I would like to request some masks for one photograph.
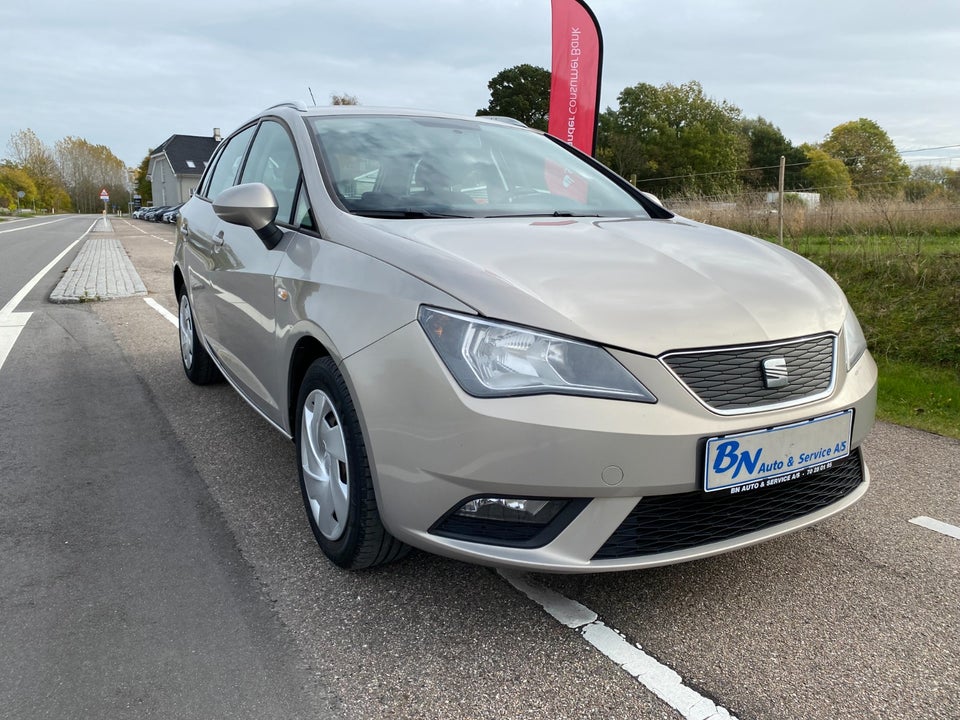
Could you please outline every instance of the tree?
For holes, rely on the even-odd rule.
[[[9,163],[0,164],[0,206],[12,210],[32,205],[37,199],[37,188],[29,174],[21,168]],[[19,191],[25,193],[21,199],[18,195]]]
[[[504,116],[516,119],[531,127],[546,131],[548,127],[548,123],[551,83],[551,73],[543,68],[527,64],[523,64],[503,70],[491,79],[487,86],[491,93],[491,98],[486,108],[477,109],[477,116]]]
[[[639,135],[627,132],[622,129],[618,111],[608,107],[598,118],[598,125],[596,158],[601,162],[621,175],[628,178],[634,173],[642,161],[643,150],[641,140]]]
[[[115,205],[125,206],[129,199],[128,178],[124,164],[104,145],[94,145],[81,138],[68,137],[57,142],[56,149],[56,157],[65,186],[77,211],[83,213],[97,212],[103,208],[98,196],[101,188],[106,189]]]
[[[70,204],[53,151],[45,145],[31,129],[18,131],[11,136],[8,147],[13,163],[29,175],[36,187],[36,196],[34,200],[38,206],[55,210],[70,210]]]
[[[338,106],[351,106],[360,105],[359,99],[356,96],[344,93],[345,94],[339,94],[333,93],[331,96],[331,105]]]
[[[849,199],[855,195],[849,170],[841,160],[832,157],[821,148],[804,144],[801,148],[808,164],[804,167],[801,173],[802,180],[808,190],[819,193],[824,200],[838,200]]]
[[[874,121],[864,118],[835,126],[820,147],[832,157],[843,161],[849,172],[855,190],[859,198],[896,196],[902,191],[904,182],[910,175],[909,169],[885,131]]]
[[[56,164],[52,153],[31,129],[27,129],[16,132],[12,135],[8,143],[8,149],[12,160],[15,165],[28,170],[50,176],[56,176]]]
[[[793,146],[780,129],[762,117],[751,119],[745,119],[740,122],[740,127],[749,144],[749,169],[742,174],[745,183],[759,190],[773,190],[779,188],[779,165],[781,156],[785,157],[785,188],[789,190],[799,189],[803,183],[801,174],[806,158],[802,150]]]
[[[960,171],[948,168],[944,170],[944,184],[949,193],[960,194]]]
[[[946,195],[948,191],[947,184],[946,168],[932,165],[920,165],[912,169],[909,178],[904,185],[905,198],[912,202],[917,202]]]
[[[136,177],[134,187],[134,192],[140,195],[142,204],[146,204],[148,201],[152,201],[152,183],[148,174],[151,155],[154,150],[150,149],[136,171]]]
[[[618,167],[613,168],[625,176],[637,174],[641,188],[662,196],[682,194],[693,195],[720,195],[739,192],[741,185],[737,172],[745,166],[749,155],[749,145],[740,128],[740,109],[733,104],[708,98],[697,81],[678,85],[668,84],[658,87],[643,83],[624,89],[619,96],[619,109],[614,116],[604,118],[604,149],[600,156],[616,158]]]

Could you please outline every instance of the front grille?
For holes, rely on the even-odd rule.
[[[705,493],[697,492],[643,498],[615,532],[594,556],[594,560],[627,558],[683,550],[731,539],[801,517],[832,504],[847,496],[864,481],[860,453],[858,448],[851,455],[819,473],[785,483],[736,494]]]
[[[791,405],[825,396],[832,390],[834,377],[835,335],[825,335],[816,337],[768,345],[673,353],[663,356],[662,361],[705,405],[721,413],[758,410],[765,407]],[[766,388],[762,367],[763,361],[773,357],[784,358],[789,380],[783,387]]]

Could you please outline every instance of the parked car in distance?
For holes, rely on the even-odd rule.
[[[172,206],[166,205],[167,206],[162,206],[156,209],[148,215],[147,219],[153,222],[162,222],[163,218],[163,214],[169,210]]]
[[[149,221],[153,220],[157,213],[161,212],[166,209],[167,206],[154,206],[145,210],[141,215],[141,219]]]
[[[345,568],[371,567],[400,557],[411,546],[462,560],[546,572],[592,572],[634,569],[692,560],[758,543],[826,519],[862,498],[870,482],[860,445],[874,423],[877,372],[855,315],[837,284],[817,266],[773,243],[678,217],[597,162],[542,132],[496,120],[360,107],[306,108],[290,104],[268,108],[221,142],[192,198],[180,209],[173,266],[183,371],[201,386],[224,377],[267,421],[295,443],[301,493],[309,525],[327,558]]]
[[[182,206],[182,203],[170,208],[162,212],[162,221],[165,223],[175,223],[177,220],[179,215],[179,211]]]

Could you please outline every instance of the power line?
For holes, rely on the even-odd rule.
[[[774,191],[748,191],[736,193],[727,193],[715,195],[700,195],[691,197],[675,196],[672,200],[676,202],[732,203],[747,201],[765,204],[767,195]],[[879,182],[861,183],[846,185],[825,185],[804,187],[800,189],[787,191],[786,195],[801,193],[814,193],[836,189],[876,188],[887,185],[898,185],[900,181],[877,181]],[[951,204],[940,208],[945,209],[960,208],[960,205]],[[850,200],[856,201],[855,197]],[[886,200],[890,198],[880,198]]]
[[[937,150],[952,149],[956,149],[960,148],[960,144],[956,145],[947,145],[935,147],[915,149],[911,150],[897,150],[898,153],[902,155],[902,154],[919,152],[927,152]]]
[[[636,184],[658,182],[672,180],[746,173],[754,171],[759,171],[779,169],[779,164],[775,165],[751,167],[727,170],[712,171],[700,173],[694,173],[638,179]],[[785,164],[786,168],[806,167],[835,160],[843,162],[880,157],[886,157],[886,153],[870,154],[836,158],[831,157],[826,160],[805,161]],[[948,149],[960,149],[960,144],[905,150],[896,149],[897,154],[902,155],[906,153],[929,152]],[[922,159],[918,160],[906,160],[901,158],[902,162],[908,165],[912,163],[931,164]],[[942,160],[951,160],[958,159],[957,157],[949,157]]]

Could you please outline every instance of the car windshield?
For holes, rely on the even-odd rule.
[[[629,192],[551,139],[539,133],[505,124],[422,117],[370,116],[317,116],[309,121],[333,187],[342,205],[355,214],[391,218],[434,217],[568,216],[649,217],[640,203]]]

